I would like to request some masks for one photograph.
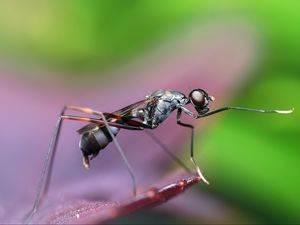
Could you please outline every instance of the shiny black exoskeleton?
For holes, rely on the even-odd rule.
[[[79,148],[81,149],[84,159],[86,159],[84,162],[84,166],[88,168],[89,164],[88,160],[92,160],[94,158],[99,154],[100,150],[104,149],[109,143],[113,140],[108,131],[108,128],[104,126],[100,127],[101,126],[96,126],[91,130],[85,131],[82,135],[79,144]],[[116,136],[118,133],[120,129],[115,127],[110,127],[111,132]]]
[[[172,90],[159,90],[154,92],[150,95],[146,96],[145,100],[141,102],[143,104],[133,104],[133,106],[128,108],[129,110],[122,114],[122,122],[131,125],[128,121],[134,119],[145,128],[153,129],[157,127],[176,109],[184,112],[190,115],[194,114],[183,106],[187,104],[192,103],[199,114],[204,114],[209,110],[208,103],[213,100],[213,97],[208,95],[203,89],[194,89],[187,98],[183,93]],[[82,136],[79,145],[84,158],[83,162],[85,167],[89,168],[89,161],[98,155],[98,153],[108,145],[112,140],[110,135],[106,126],[98,126],[94,124],[91,124],[78,131]],[[118,133],[119,129],[110,125],[109,128],[115,137]],[[118,111],[112,114],[119,115]],[[125,111],[122,108],[121,111]]]
[[[226,106],[209,112],[209,102],[214,100],[214,96],[209,96],[203,89],[193,89],[187,97],[180,92],[171,90],[159,90],[154,92],[142,100],[132,104],[112,113],[104,113],[88,108],[73,106],[65,106],[58,118],[49,146],[40,178],[33,206],[26,220],[30,221],[32,217],[38,210],[42,196],[45,196],[49,186],[52,167],[63,120],[71,120],[85,123],[89,123],[77,132],[82,135],[79,145],[83,155],[83,165],[89,169],[89,160],[97,156],[99,152],[107,146],[110,142],[114,142],[122,158],[125,163],[131,177],[133,186],[133,193],[136,194],[136,185],[135,176],[132,168],[117,140],[115,137],[122,128],[128,130],[136,130],[153,129],[159,126],[173,111],[177,111],[177,115],[176,120],[178,125],[191,129],[191,143],[190,154],[191,160],[195,167],[198,175],[204,182],[208,183],[202,174],[194,158],[193,147],[193,135],[194,125],[181,122],[181,117],[183,113],[195,119],[206,117],[227,110],[234,110],[264,113],[279,113],[283,114],[290,113],[294,110],[273,110],[251,109],[247,108]],[[188,171],[190,171],[180,159],[164,146],[160,140],[149,132],[146,132],[158,145],[176,161]],[[71,110],[87,114],[88,116],[65,115],[66,110]],[[185,107],[189,104],[192,104],[197,112],[195,113]]]

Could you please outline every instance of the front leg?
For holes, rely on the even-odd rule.
[[[191,116],[195,115],[192,112],[182,107],[183,108],[178,108],[177,113],[177,124],[182,125],[180,126],[186,127],[191,129],[191,145],[190,154],[190,158],[192,162],[196,168],[198,176],[200,176],[200,177],[205,183],[209,184],[210,183],[206,180],[201,171],[200,168],[196,162],[194,158],[194,126],[189,124],[183,123],[181,121],[181,116],[183,109],[187,110],[185,111],[184,112]]]
[[[183,112],[191,117],[195,118],[193,119],[198,119],[199,117],[199,115],[194,113],[188,109],[182,106],[178,106],[177,120],[178,118],[178,114],[180,114],[179,117],[181,116],[181,112]]]

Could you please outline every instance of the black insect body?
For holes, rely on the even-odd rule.
[[[184,106],[191,101],[185,95],[181,93],[176,91],[164,90],[160,90],[155,92],[149,96],[147,96],[143,102],[138,102],[141,104],[135,105],[125,110],[121,116],[123,121],[119,120],[119,123],[130,125],[136,125],[136,123],[142,123],[141,128],[145,128],[154,129],[168,117],[174,110]],[[109,143],[113,141],[108,129],[112,132],[115,137],[119,133],[120,128],[109,126],[107,127],[96,124],[89,124],[78,131],[82,136],[80,141],[79,146],[82,151],[84,158],[84,166],[88,168],[89,166],[89,161],[98,155],[99,151],[105,148]],[[117,122],[117,119],[111,119],[107,118],[108,121]],[[117,112],[111,113],[114,115],[118,115],[122,113]],[[137,119],[137,121],[133,121],[132,119]]]
[[[209,103],[214,101],[214,97],[208,95],[203,89],[194,89],[189,93],[188,97],[180,92],[172,90],[159,90],[154,92],[142,100],[111,113],[105,113],[93,110],[93,109],[74,106],[66,106],[62,111],[57,121],[44,164],[39,183],[33,207],[29,215],[28,220],[35,214],[39,207],[41,198],[46,194],[50,180],[53,162],[62,123],[63,120],[72,120],[89,123],[82,128],[77,132],[82,136],[79,145],[83,155],[83,164],[85,168],[90,168],[90,160],[97,156],[99,152],[104,149],[110,142],[114,142],[127,167],[133,183],[133,191],[136,195],[136,183],[134,173],[125,155],[116,138],[120,129],[135,130],[145,130],[148,135],[168,154],[178,163],[188,171],[190,172],[189,168],[175,155],[151,132],[147,131],[154,129],[160,125],[173,111],[177,111],[177,124],[181,126],[189,128],[192,132],[191,139],[191,147],[190,152],[191,160],[196,169],[197,173],[204,182],[208,183],[202,174],[199,167],[194,159],[193,146],[194,129],[193,125],[188,124],[181,122],[182,113],[186,114],[192,118],[197,119],[215,114],[227,110],[235,110],[266,113],[289,113],[293,110],[279,111],[281,110],[263,110],[235,107],[224,107],[213,111],[209,111]],[[65,110],[73,110],[96,116],[96,118],[75,116],[71,115],[65,115]],[[197,112],[195,113],[184,107],[189,104],[192,104]]]
[[[89,131],[84,131],[86,132],[82,133],[81,139],[79,143],[79,148],[81,149],[84,159],[84,165],[87,169],[89,166],[89,156],[91,156],[90,159],[91,159],[95,158],[98,154],[100,150],[104,149],[113,139],[111,137],[107,127],[103,126],[104,127],[97,126],[96,127]],[[109,128],[114,135],[117,135],[120,129],[118,128],[113,127],[109,127]]]
[[[155,99],[154,103],[148,103],[146,108],[144,110],[145,114],[145,118],[144,123],[148,124],[152,129],[155,128],[167,118],[174,110],[179,108],[185,105],[189,102],[189,99],[184,96],[186,95],[176,91],[160,90],[155,92],[149,97]]]

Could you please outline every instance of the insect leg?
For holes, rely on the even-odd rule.
[[[32,217],[38,210],[41,201],[43,196],[47,194],[51,178],[52,169],[56,151],[60,132],[63,120],[73,120],[82,122],[86,122],[95,123],[101,125],[107,125],[126,129],[135,130],[143,130],[143,128],[126,125],[110,122],[105,122],[102,120],[84,117],[72,116],[64,115],[65,107],[61,112],[53,131],[53,132],[43,165],[42,171],[40,176],[33,206],[26,219],[26,222],[30,221]]]
[[[133,186],[133,193],[136,197],[137,190],[136,185],[136,181],[135,177],[134,172],[127,158],[118,142],[110,129],[109,124],[106,119],[104,115],[101,112],[100,114],[101,116],[109,133],[119,152],[122,158],[125,163],[132,180]]]
[[[181,166],[188,172],[190,173],[191,172],[189,168],[185,165],[185,163],[181,160],[170,150],[161,142],[159,138],[158,138],[152,133],[148,130],[145,129],[146,134],[147,134],[151,137],[153,141],[157,143],[169,156]],[[127,124],[131,126],[137,126],[146,128],[151,129],[152,129],[152,127],[148,125],[135,120],[129,119],[125,119],[126,123]]]
[[[191,143],[190,158],[192,162],[196,168],[198,174],[205,183],[209,184],[209,183],[205,178],[202,173],[194,158],[194,148],[193,150],[194,146],[194,126],[190,125],[191,124],[182,123],[181,121],[181,117],[182,109],[180,108],[178,108],[177,113],[177,124],[182,125],[180,126],[186,127],[191,129]]]
[[[122,120],[122,117],[118,115],[111,113],[106,113],[94,110],[90,108],[75,106],[68,105],[64,107],[65,112],[67,110],[72,110],[82,112],[84,113],[96,115],[101,117],[101,113],[107,118],[114,118],[118,120],[118,121]]]
[[[150,131],[146,130],[145,129],[146,134],[150,137],[151,137],[153,141],[157,143],[161,148],[162,149],[175,161],[183,168],[189,173],[191,173],[191,171],[180,158],[177,157],[176,154],[173,153],[167,146],[163,144],[159,138]]]
[[[98,119],[86,117],[75,116],[69,115],[61,115],[62,119],[73,120],[82,122],[86,122],[93,123],[97,124],[101,126],[106,126],[106,125],[115,127],[120,128],[126,129],[129,130],[142,130],[145,128],[143,127],[137,126],[133,126],[120,123],[110,122],[111,121],[106,121],[106,123],[101,119]]]
[[[56,149],[58,141],[62,123],[62,116],[65,110],[63,109],[60,115],[54,128],[46,156],[45,160],[44,161],[42,171],[40,176],[33,206],[26,219],[26,223],[30,222],[30,221],[33,216],[38,210],[42,197],[46,195],[50,183],[50,179],[53,165],[53,163],[55,156]]]
[[[221,108],[220,108],[216,110],[209,112],[206,113],[202,115],[198,115],[195,117],[196,119],[209,116],[214,114],[219,113],[223,111],[230,110],[246,111],[248,112],[265,113],[272,113],[287,114],[291,113],[295,110],[294,109],[286,110],[274,110],[256,109],[248,108],[238,107],[234,107],[229,106]]]

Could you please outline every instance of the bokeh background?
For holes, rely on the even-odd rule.
[[[21,201],[31,201],[48,142],[55,119],[64,104],[73,104],[92,107],[99,110],[112,111],[138,100],[158,88],[176,89],[185,93],[194,88],[204,88],[217,99],[212,108],[227,105],[272,109],[288,109],[294,107],[295,113],[288,115],[268,115],[237,112],[228,112],[209,118],[202,123],[186,119],[197,126],[195,145],[196,157],[211,185],[199,185],[193,188],[193,197],[180,199],[157,208],[147,210],[114,220],[115,223],[300,223],[299,175],[300,167],[300,121],[298,111],[300,104],[300,25],[300,3],[296,1],[205,1],[191,0],[135,1],[0,1],[0,78],[1,122],[0,131],[1,149],[1,171],[0,216],[7,219],[10,215],[7,210],[12,206],[16,210]],[[75,168],[81,167],[76,135],[67,135],[77,129],[78,125],[66,125],[65,140],[68,151],[58,154],[57,168],[65,168],[54,173],[54,185],[64,187],[82,175],[74,175]],[[176,166],[169,161],[159,164],[156,154],[151,155],[152,167],[142,168],[145,161],[128,152],[132,159],[143,162],[134,166],[144,177],[143,184],[150,186],[157,172],[175,170]],[[188,162],[189,137],[187,132],[165,128],[159,131],[162,137],[173,147],[180,147],[178,153]],[[137,138],[124,136],[120,138],[125,146],[140,145],[140,151],[153,151]],[[99,158],[100,170],[111,170]],[[108,179],[104,186],[121,186]],[[122,165],[119,170],[115,170],[110,176],[120,176]],[[174,117],[165,125],[176,127]],[[118,157],[113,154],[106,154],[103,158]],[[89,173],[84,175],[87,183]],[[197,208],[196,200],[202,206]],[[93,176],[100,171],[92,171]]]

